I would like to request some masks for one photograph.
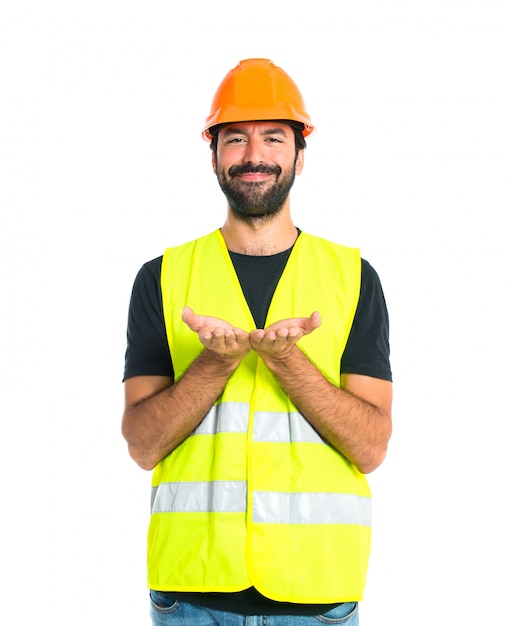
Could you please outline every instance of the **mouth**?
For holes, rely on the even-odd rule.
[[[236,175],[236,178],[244,182],[262,182],[267,180],[271,178],[272,174],[258,173],[247,173]]]

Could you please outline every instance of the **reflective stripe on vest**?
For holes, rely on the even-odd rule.
[[[253,441],[280,442],[305,442],[326,443],[313,427],[298,412],[286,413],[254,412]],[[221,432],[247,432],[248,426],[250,407],[248,403],[240,403],[226,402],[219,405],[213,406],[198,427],[190,436],[215,434]]]
[[[152,513],[195,512],[246,512],[247,483],[243,481],[217,481],[207,482],[186,482],[164,483],[152,489],[153,496],[152,500]]]
[[[254,492],[253,497],[253,509],[252,518],[254,522],[280,524],[355,524],[365,526],[371,526],[371,502],[369,498],[349,494]],[[196,512],[209,513],[247,512],[247,483],[243,481],[207,481],[203,482],[165,483],[153,488],[152,513]]]

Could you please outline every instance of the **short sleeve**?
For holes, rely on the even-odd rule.
[[[173,370],[166,332],[162,307],[162,301],[160,279],[162,256],[142,265],[135,279],[130,299],[127,328],[127,345],[126,349],[123,380],[135,376],[156,375],[173,377]]]
[[[390,362],[389,319],[387,307],[381,283],[377,272],[366,260],[362,259],[361,287],[359,300],[348,340],[343,355],[341,365],[341,373],[348,373],[364,375],[392,381],[392,374]]]

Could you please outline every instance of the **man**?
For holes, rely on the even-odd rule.
[[[125,372],[125,409],[122,428],[131,456],[143,469],[153,470],[151,518],[148,541],[148,576],[153,624],[299,625],[316,623],[315,615],[351,626],[358,624],[357,604],[364,591],[370,542],[370,491],[365,476],[384,460],[391,431],[392,384],[389,358],[388,319],[383,292],[375,270],[354,250],[302,232],[292,223],[289,194],[295,178],[303,170],[305,139],[314,129],[297,86],[284,71],[267,59],[248,59],[229,72],[217,90],[203,134],[212,147],[212,166],[227,201],[227,217],[221,229],[170,250],[142,267],[135,281],[130,304]]]

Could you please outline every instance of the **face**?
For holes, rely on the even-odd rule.
[[[303,149],[296,154],[295,139],[293,129],[286,123],[270,122],[246,122],[236,123],[225,126],[219,131],[217,147],[217,158],[213,154],[213,167],[218,179],[219,184],[234,214],[245,222],[256,218],[267,218],[278,213],[282,208],[288,196],[296,175],[300,174],[303,164]]]

